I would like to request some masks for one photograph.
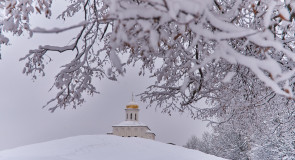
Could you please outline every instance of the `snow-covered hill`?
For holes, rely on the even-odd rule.
[[[87,135],[85,136],[79,136],[30,145],[0,152],[0,160],[223,160],[223,159],[197,151],[184,148],[179,146],[175,146],[151,140],[138,138],[126,138],[108,135]]]

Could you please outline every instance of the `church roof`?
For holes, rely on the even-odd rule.
[[[147,130],[146,133],[154,134],[155,135],[155,133],[154,133],[150,130]]]
[[[137,103],[133,101],[129,102],[126,106],[127,109],[138,109],[139,108]]]
[[[147,125],[141,122],[137,121],[124,121],[116,125],[112,125],[115,126],[146,126],[147,128]]]

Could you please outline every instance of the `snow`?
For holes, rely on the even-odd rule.
[[[37,33],[59,33],[73,29],[84,26],[88,23],[87,21],[83,21],[79,23],[75,25],[74,25],[64,28],[58,28],[48,29],[50,30],[38,27],[35,28],[31,30],[32,32]]]
[[[291,3],[290,4],[291,7],[294,11],[295,7],[295,2],[293,2]]]
[[[137,105],[138,107],[138,104],[136,102],[132,101],[130,101],[127,105],[127,106],[132,105]]]
[[[158,48],[159,35],[156,31],[152,30],[150,32],[150,41],[149,41],[152,48],[156,51]]]
[[[181,0],[183,1],[177,0],[170,0],[165,2],[167,3],[169,10],[169,14],[173,19],[177,19],[177,15],[179,14],[180,10],[184,10],[188,13],[195,14],[199,12],[200,13],[202,13],[203,9],[207,7],[205,6],[212,2],[211,1],[197,0]]]
[[[148,130],[145,132],[155,134],[150,130]]]
[[[119,70],[117,71],[122,71],[122,64],[120,59],[117,54],[116,55],[114,50],[113,48],[110,52],[110,59],[112,63],[113,66],[117,69]]]
[[[280,9],[279,12],[284,18],[284,20],[290,20],[290,14],[287,8],[284,7]]]
[[[141,122],[137,121],[124,121],[116,125],[112,125],[115,126],[147,126],[147,125]]]
[[[271,16],[276,5],[276,2],[275,1],[271,1],[269,4],[267,11],[264,17],[264,26],[267,27],[270,25],[271,21]]]
[[[232,81],[230,80],[235,76],[236,72],[231,72],[227,73],[227,74],[223,80],[224,83],[228,83]]]
[[[206,154],[199,151],[188,149],[178,146],[163,143],[151,140],[134,137],[130,138],[107,135],[84,135],[57,140],[36,144],[21,147],[9,150],[1,151],[0,154],[0,160],[99,160],[97,159],[106,160],[124,160],[128,159],[147,160],[191,160],[224,160],[221,158]]]

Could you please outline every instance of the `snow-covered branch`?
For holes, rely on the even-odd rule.
[[[75,25],[74,25],[64,28],[56,28],[50,29],[48,30],[49,29],[40,28],[38,27],[31,30],[34,33],[59,33],[73,29],[80,27],[85,26],[88,22],[83,21],[79,23]]]
[[[3,31],[9,31],[20,35],[24,29],[31,33],[60,33],[74,29],[81,29],[73,36],[74,42],[69,45],[54,46],[49,44],[42,45],[37,49],[32,49],[28,55],[21,59],[27,61],[24,73],[31,74],[36,78],[36,73],[44,73],[46,55],[51,51],[63,53],[68,50],[75,53],[76,57],[62,67],[54,86],[59,90],[66,94],[62,100],[57,100],[57,106],[62,107],[72,104],[66,95],[71,95],[89,92],[91,94],[97,92],[91,82],[95,75],[99,77],[115,80],[117,76],[124,73],[124,67],[118,55],[123,54],[129,55],[126,65],[142,61],[141,74],[150,71],[156,79],[155,84],[142,94],[143,99],[148,100],[161,106],[165,103],[171,107],[173,106],[182,110],[194,108],[194,103],[203,98],[216,96],[218,90],[223,90],[224,84],[231,83],[231,79],[235,76],[235,67],[242,66],[248,68],[264,85],[279,94],[294,99],[293,81],[295,64],[295,57],[293,51],[295,47],[293,43],[295,29],[293,25],[294,14],[293,10],[294,2],[269,1],[264,0],[260,1],[210,0],[206,1],[200,0],[193,1],[189,0],[164,0],[160,1],[152,0],[86,0],[70,1],[68,7],[57,17],[64,20],[79,13],[84,13],[81,23],[64,28],[58,27],[48,30],[40,28],[30,29],[29,15],[33,13],[44,14],[49,18],[51,14],[51,0],[43,1],[28,1],[17,0],[4,2],[2,7],[6,11],[2,21]],[[8,39],[3,38],[3,43],[7,43]]]

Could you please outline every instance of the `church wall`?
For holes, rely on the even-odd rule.
[[[125,120],[127,121],[138,121],[139,113],[139,109],[125,109],[126,113],[126,115],[124,116],[126,116]],[[131,117],[131,113],[132,115],[132,120]],[[136,116],[136,120],[135,119]]]
[[[148,127],[144,126],[134,126],[130,127],[126,126],[115,126],[117,127],[113,127],[113,135],[128,137],[128,136],[133,137],[138,137],[151,139],[155,139],[154,134],[150,134],[146,132],[148,129]]]
[[[146,133],[146,135],[148,138],[149,139],[155,140],[155,134],[151,133]]]

